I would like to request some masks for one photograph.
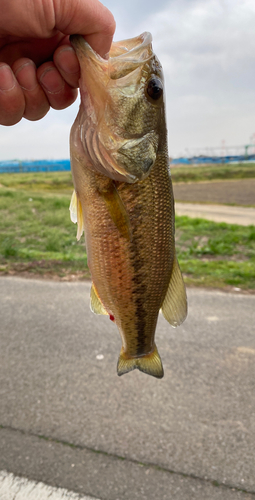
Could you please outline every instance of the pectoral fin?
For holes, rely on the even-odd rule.
[[[163,315],[168,322],[174,327],[180,325],[185,319],[187,315],[187,300],[185,287],[182,276],[177,259],[175,254],[173,265],[173,268],[168,288],[162,307],[162,311]]]
[[[146,355],[136,358],[127,356],[122,348],[119,358],[117,368],[117,372],[119,376],[129,372],[135,369],[137,369],[145,373],[153,376],[157,378],[163,378],[164,374],[162,363],[156,345],[154,345],[154,350],[150,353]]]
[[[74,190],[72,195],[69,209],[70,211],[70,217],[72,222],[77,223],[77,240],[80,240],[84,230],[83,220],[82,209],[81,203],[75,191],[76,190]]]
[[[110,182],[107,187],[107,189],[101,190],[100,194],[103,198],[107,207],[109,213],[114,223],[122,236],[131,241],[131,232],[130,223],[129,219],[128,214],[121,198],[114,182]]]
[[[99,297],[95,288],[94,284],[92,283],[90,295],[90,308],[93,313],[98,314],[104,315],[108,315],[108,313],[104,307]]]

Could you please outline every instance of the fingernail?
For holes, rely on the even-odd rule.
[[[64,49],[59,51],[57,55],[57,59],[59,67],[65,72],[69,74],[74,74],[79,73],[80,69],[79,63],[77,57],[73,48],[71,47],[65,47]]]
[[[55,94],[61,92],[64,87],[65,83],[62,78],[58,72],[55,68],[49,68],[44,71],[40,78],[40,82],[45,89],[50,93]]]
[[[35,70],[36,66],[31,62],[27,62],[17,69],[15,73],[15,77],[17,78],[19,84],[23,89],[28,91],[32,91],[38,86],[38,82],[35,75]]]
[[[5,65],[1,65],[3,66],[0,66],[0,90],[5,91],[9,91],[13,89],[15,85],[15,79],[13,74],[9,66]]]

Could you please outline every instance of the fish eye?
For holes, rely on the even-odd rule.
[[[147,87],[147,93],[150,98],[154,100],[157,100],[162,96],[163,92],[163,85],[160,79],[156,77],[154,77],[148,82]]]

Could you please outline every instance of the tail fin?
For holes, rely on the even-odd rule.
[[[118,361],[117,370],[118,375],[120,376],[133,370],[137,368],[139,370],[145,373],[153,376],[157,378],[163,378],[164,374],[162,363],[155,344],[154,349],[151,353],[137,358],[129,357],[124,353],[123,348],[121,350],[120,356]]]

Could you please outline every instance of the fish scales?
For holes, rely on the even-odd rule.
[[[93,282],[91,294],[91,307],[94,312],[109,315],[117,324],[122,340],[122,347],[118,365],[118,374],[120,375],[136,368],[159,378],[163,377],[163,369],[154,340],[156,326],[160,307],[168,321],[175,327],[186,318],[186,293],[175,254],[174,231],[174,204],[167,146],[167,135],[163,101],[149,106],[139,90],[147,85],[159,85],[158,79],[148,79],[152,72],[161,77],[162,71],[158,61],[155,57],[146,34],[135,39],[134,46],[145,45],[143,51],[149,62],[142,60],[138,90],[140,99],[126,99],[127,95],[133,96],[135,90],[131,80],[131,88],[114,96],[118,106],[114,109],[111,98],[105,105],[103,116],[99,105],[100,96],[94,97],[88,80],[83,87],[90,103],[81,108],[71,133],[71,151],[72,171],[78,207],[82,210],[89,267]],[[73,37],[73,43],[81,64],[85,64],[79,44],[84,44],[88,63],[92,56],[106,72],[106,65],[85,42]],[[125,66],[119,71],[120,81],[132,72]],[[114,128],[114,134],[102,140],[109,125]],[[89,143],[95,135],[97,139],[94,150]],[[118,143],[119,147],[112,152],[109,145]],[[110,55],[109,64],[114,60]],[[125,112],[121,112],[120,102]],[[85,138],[81,133],[85,128]],[[81,95],[83,84],[81,76]],[[118,161],[117,168],[115,163],[116,157]],[[147,53],[145,43],[147,37]],[[100,122],[100,130],[96,129]]]
[[[113,222],[102,197],[98,194],[104,182],[103,177],[88,170],[84,183],[84,189],[80,197],[85,214],[86,239],[87,243],[88,263],[95,287],[100,293],[100,297],[104,297],[103,306],[114,316],[116,323],[124,333],[123,344],[128,346],[130,356],[137,356],[152,349],[156,319],[155,310],[159,311],[168,286],[172,267],[173,254],[172,250],[173,242],[170,229],[172,225],[170,206],[171,200],[171,188],[170,179],[161,168],[160,156],[150,177],[133,186],[127,183],[119,183],[118,188],[129,217],[132,230],[131,242],[119,234],[118,229]],[[165,194],[161,192],[161,197],[156,197],[158,177],[165,177],[164,188]],[[165,252],[168,244],[169,250]]]

